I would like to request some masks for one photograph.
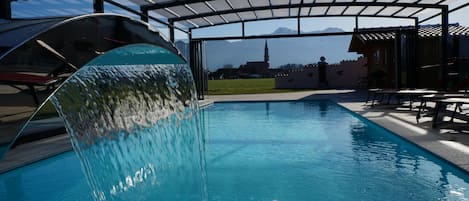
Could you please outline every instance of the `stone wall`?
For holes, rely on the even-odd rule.
[[[287,73],[279,74],[275,77],[275,85],[277,89],[303,89],[326,88],[358,88],[364,82],[361,82],[367,74],[366,62],[366,58],[361,57],[356,60],[351,60],[343,61],[338,64],[333,64],[326,66],[327,74],[328,86],[319,86],[318,79],[318,69],[316,65],[309,66],[304,68],[300,70],[292,70]]]

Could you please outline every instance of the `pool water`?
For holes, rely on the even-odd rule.
[[[469,178],[465,172],[387,131],[382,128],[367,121],[330,101],[293,101],[289,102],[259,102],[217,103],[204,109],[202,114],[206,128],[206,160],[208,201],[245,201],[249,200],[262,201],[345,200],[466,200],[469,195],[467,191]],[[63,201],[80,200],[92,200],[85,178],[80,168],[80,163],[72,151],[0,175],[0,200],[59,200]]]

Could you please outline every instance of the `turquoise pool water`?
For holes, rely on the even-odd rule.
[[[217,103],[203,110],[204,123],[207,129],[206,138],[206,157],[208,200],[233,201],[254,200],[259,201],[347,200],[466,200],[469,195],[467,191],[469,178],[466,173],[429,153],[383,129],[362,119],[330,101],[289,102]],[[80,163],[72,151],[52,158],[0,175],[0,200],[92,200],[86,180],[80,168]]]

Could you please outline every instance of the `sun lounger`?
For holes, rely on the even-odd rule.
[[[459,108],[461,111],[461,106],[465,104],[469,104],[469,97],[465,98],[449,98],[443,99],[436,101],[435,110],[432,121],[432,127],[436,129],[437,125],[442,123],[444,122],[439,123],[440,115],[439,117],[440,110],[445,109],[446,111],[446,108],[448,105],[455,104],[455,107],[452,113],[452,116],[450,121],[452,122],[456,113],[456,112]]]
[[[459,92],[455,92],[457,93],[441,93],[433,94],[423,95],[419,97],[420,101],[420,104],[418,112],[416,116],[416,121],[419,122],[419,119],[423,116],[422,114],[427,107],[428,109],[427,103],[430,102],[437,102],[437,101],[449,98],[469,98],[469,96],[465,93]]]
[[[373,93],[371,101],[371,106],[374,106],[375,104],[375,100],[376,102],[379,98],[381,103],[387,95],[388,99],[387,104],[391,103],[390,102],[390,94],[392,94],[398,91],[399,90],[393,89],[379,89],[381,90],[377,90],[373,91]]]
[[[383,89],[374,88],[372,89],[368,89],[367,97],[365,103],[366,105],[370,100],[370,98],[373,98],[374,99],[375,92],[380,91]]]
[[[398,100],[398,104],[400,104],[400,101],[402,97],[408,97],[410,102],[410,110],[412,110],[412,105],[415,99],[423,95],[435,94],[440,92],[434,90],[418,89],[406,89],[402,90],[391,89],[387,90],[382,90],[374,92],[373,100],[371,105],[374,106],[375,100],[379,97],[380,97],[382,102],[385,97],[387,97],[387,103],[385,104],[390,104],[390,101],[392,97],[394,97]]]
[[[35,87],[36,86],[50,86],[54,84],[59,81],[59,78],[55,77],[45,76],[34,75],[30,74],[18,73],[0,73],[0,84],[10,85],[11,86],[20,89],[15,85],[24,85],[28,87],[36,105],[37,106],[40,104]]]

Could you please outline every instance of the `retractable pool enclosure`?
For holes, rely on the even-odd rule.
[[[407,19],[414,20],[414,29],[418,30],[420,24],[441,16],[441,34],[440,47],[441,51],[440,66],[440,76],[443,84],[448,78],[446,68],[448,61],[448,30],[449,24],[448,17],[449,13],[459,10],[468,6],[467,2],[459,0],[254,0],[194,0],[190,1],[170,0],[161,1],[141,0],[95,0],[87,5],[80,5],[89,7],[93,12],[98,13],[106,12],[106,4],[112,5],[140,17],[142,21],[149,22],[153,21],[168,27],[169,31],[169,40],[175,42],[175,29],[187,34],[189,39],[189,60],[196,82],[199,98],[203,99],[206,87],[204,66],[203,41],[214,40],[272,38],[316,36],[350,35],[355,33],[372,32],[359,29],[359,17],[378,17]],[[301,30],[301,20],[308,18],[318,18],[321,17],[355,17],[355,30],[351,32],[304,34]],[[275,19],[297,19],[297,34],[248,36],[245,33],[245,24],[255,21],[272,20]],[[210,37],[198,38],[192,37],[193,30],[208,27],[234,23],[241,23],[241,28],[239,36],[223,37]],[[8,0],[0,4],[1,18],[6,19],[12,19],[12,1]],[[60,15],[60,8],[51,8],[47,11],[52,11],[52,15]]]
[[[441,52],[439,60],[439,74],[441,83],[445,83],[449,78],[447,70],[449,53],[449,14],[469,6],[466,0],[194,0],[190,1],[174,0],[155,1],[151,0],[115,0],[73,1],[73,5],[95,14],[91,16],[74,18],[68,15],[78,15],[69,10],[64,10],[59,6],[48,7],[47,1],[40,5],[36,4],[35,10],[22,14],[22,19],[15,17],[16,8],[33,1],[22,1],[2,0],[0,4],[0,72],[8,77],[13,72],[23,72],[46,73],[47,77],[39,77],[33,74],[15,80],[30,88],[31,96],[20,96],[21,100],[30,99],[32,106],[29,110],[14,112],[14,116],[8,116],[9,109],[0,111],[0,115],[22,120],[6,126],[6,134],[2,132],[1,142],[8,145],[16,138],[16,134],[46,97],[37,95],[34,90],[35,84],[50,89],[61,80],[54,78],[61,74],[70,75],[78,68],[91,59],[110,50],[124,45],[136,43],[148,43],[160,46],[182,56],[174,46],[176,30],[186,34],[189,40],[187,59],[193,74],[199,99],[204,99],[207,78],[204,63],[204,41],[215,40],[298,37],[325,36],[381,33],[381,30],[360,29],[359,22],[361,17],[379,17],[414,20],[414,24],[403,31],[399,29],[393,30],[399,39],[402,33],[408,34],[417,33],[421,24],[437,17],[441,18],[441,32],[439,47]],[[301,21],[304,19],[325,17],[351,17],[355,19],[355,30],[347,32],[319,33],[302,33]],[[276,19],[297,19],[297,33],[284,35],[246,35],[245,28],[246,24],[257,21],[266,21]],[[222,37],[193,37],[193,31],[197,29],[235,23],[240,23],[241,29],[238,36]],[[106,5],[123,10],[133,15],[139,16],[141,21],[133,20],[124,16],[101,14],[106,12]],[[163,24],[169,31],[168,42],[159,33],[148,29],[151,23]],[[68,30],[69,35],[63,35],[66,26],[64,22],[76,24]],[[408,51],[416,51],[416,49],[405,45],[400,45]],[[47,65],[37,66],[38,62],[32,62],[31,57]],[[5,79],[4,85],[19,85]],[[36,16],[30,13],[42,13],[49,16]],[[12,106],[17,106],[22,101],[12,101]],[[88,36],[77,34],[87,30]],[[61,31],[51,34],[54,28]],[[401,69],[398,63],[396,69]],[[63,24],[62,28],[57,24]],[[4,152],[0,149],[0,155]]]

